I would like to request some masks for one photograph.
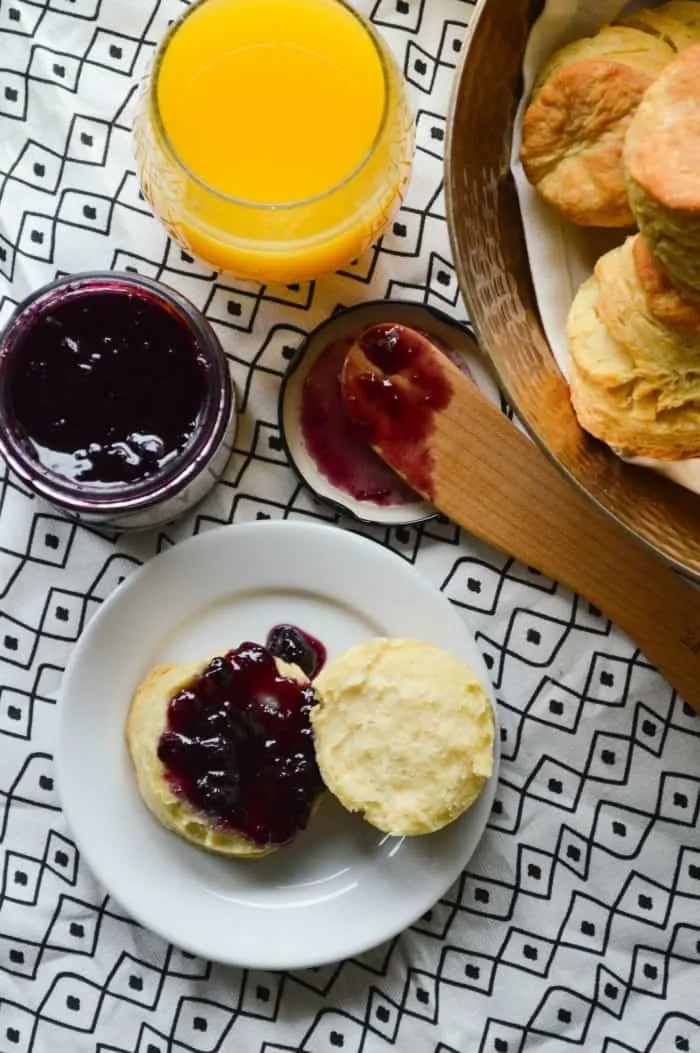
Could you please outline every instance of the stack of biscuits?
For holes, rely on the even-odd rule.
[[[521,156],[525,173],[539,192],[558,213],[578,225],[638,228],[622,244],[602,257],[575,297],[568,320],[569,378],[573,406],[583,428],[624,455],[671,461],[700,456],[700,1],[674,0],[659,7],[640,10],[618,25],[605,27],[596,37],[574,42],[555,54],[540,75],[525,115]]]

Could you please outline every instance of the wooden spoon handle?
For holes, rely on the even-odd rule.
[[[373,444],[379,455],[444,514],[476,536],[586,597],[625,631],[693,708],[700,712],[700,591],[686,584],[668,565],[640,544],[573,486],[539,449],[497,410],[458,369],[434,348],[450,392],[447,404],[434,414],[429,431],[412,442],[410,457],[402,455],[396,429],[375,433]],[[367,372],[367,361],[356,346],[350,351],[346,363],[360,372]],[[430,462],[430,473],[425,474],[425,458],[416,457],[422,443]]]
[[[470,457],[469,473],[460,473],[456,461],[443,460],[444,475],[450,482],[440,487],[436,506],[451,519],[489,543],[585,596],[625,631],[689,703],[700,712],[700,593],[631,536],[575,489],[536,446],[497,412],[496,419],[478,421],[474,416],[450,417],[449,430],[450,444]]]

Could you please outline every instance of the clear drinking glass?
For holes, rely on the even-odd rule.
[[[266,283],[289,283],[312,279],[350,263],[380,236],[402,201],[409,180],[414,146],[413,117],[403,77],[382,38],[342,0],[198,0],[170,29],[157,51],[151,72],[142,86],[134,122],[135,155],[143,193],[157,216],[184,249],[218,270]],[[287,63],[296,76],[284,76],[268,91],[261,80],[261,121],[275,115],[267,143],[264,123],[256,141],[263,157],[274,159],[286,107],[295,114],[296,128],[311,144],[307,153],[290,159],[280,153],[274,171],[261,161],[260,181],[284,183],[286,165],[291,184],[298,185],[299,165],[308,164],[308,185],[314,183],[314,157],[332,161],[346,148],[347,113],[333,120],[333,97],[318,99],[302,65],[307,40],[316,71],[326,74],[324,45],[342,55],[344,42],[358,54],[358,69],[353,71],[350,56],[339,84],[344,97],[351,88],[357,91],[359,105],[378,106],[377,132],[355,164],[331,184],[301,199],[254,200],[255,194],[236,196],[207,181],[201,173],[218,162],[216,151],[235,143],[239,132],[235,100],[241,100],[241,126],[255,127],[255,100],[241,88],[242,64],[257,61]],[[210,104],[196,97],[214,75],[221,78],[231,74],[231,98],[222,100],[223,91],[209,91]],[[177,148],[171,131],[186,121],[200,105],[200,126],[188,127]],[[303,105],[313,119],[322,118],[317,135],[305,121]],[[294,95],[303,83],[306,101],[294,110]],[[323,40],[323,17],[328,21],[327,39]],[[219,183],[235,175],[234,164]],[[239,161],[250,162],[246,153],[238,153]],[[227,114],[217,127],[219,112]],[[325,156],[315,150],[336,151]]]

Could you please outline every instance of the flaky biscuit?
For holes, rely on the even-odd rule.
[[[700,335],[700,304],[691,300],[673,284],[654,256],[643,236],[639,235],[633,239],[632,252],[636,275],[642,287],[650,313],[658,320],[674,329],[691,334]]]
[[[631,238],[624,245],[601,257],[594,274],[579,288],[568,317],[569,381],[573,406],[583,428],[623,454],[666,460],[677,460],[700,455],[700,340],[664,324],[650,313],[644,290],[636,275]]]
[[[165,775],[165,769],[157,755],[158,742],[167,725],[167,712],[170,699],[204,671],[209,661],[155,666],[139,685],[132,699],[126,725],[126,738],[140,793],[147,807],[162,825],[198,847],[226,856],[251,859],[264,857],[277,849],[273,847],[260,847],[233,831],[218,827],[208,817],[197,812],[184,800],[174,793]],[[306,683],[307,679],[298,667],[275,659],[280,674]]]
[[[696,0],[669,0],[669,2],[653,8],[643,8],[627,13],[616,20],[617,25],[639,29],[655,35],[678,51],[700,42],[700,2]]]
[[[368,822],[382,831],[397,835],[413,836],[434,832],[457,818],[476,800],[493,769],[494,717],[488,694],[479,680],[457,657],[431,645],[412,640],[376,638],[355,646],[327,665],[313,683],[319,700],[311,713],[318,763],[326,786],[348,810],[361,813]]]
[[[655,257],[674,283],[700,294],[700,44],[681,52],[650,87],[629,125],[624,152],[624,166],[630,204],[640,229]]]
[[[539,72],[532,90],[533,97],[544,83],[566,66],[587,59],[618,61],[645,74],[651,80],[655,79],[664,67],[672,60],[674,49],[668,42],[651,37],[647,32],[624,25],[605,25],[595,35],[576,39],[555,51]]]
[[[652,82],[650,75],[621,61],[587,58],[564,66],[552,75],[535,95],[524,115],[520,157],[526,176],[549,205],[572,223],[585,226],[618,227],[631,226],[634,221],[628,200],[623,173],[622,158],[625,136],[633,114]]]
[[[700,366],[700,334],[665,323],[654,314],[645,288],[639,280],[634,251],[635,237],[629,237],[622,245],[599,258],[593,271],[598,282],[600,303],[599,312],[603,323],[614,340],[621,345],[632,355],[637,372],[649,376],[657,375],[664,378],[664,384],[675,378],[693,377]]]

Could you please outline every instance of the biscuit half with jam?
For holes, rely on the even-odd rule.
[[[264,646],[245,642],[239,648],[205,662],[157,666],[149,673],[133,695],[126,727],[126,738],[142,798],[159,823],[200,848],[232,857],[259,858],[289,843],[305,828],[324,788],[316,762],[309,716],[316,697],[302,669],[274,657]]]

